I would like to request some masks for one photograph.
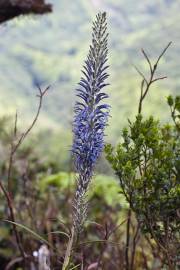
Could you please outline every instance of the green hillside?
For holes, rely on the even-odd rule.
[[[126,122],[127,117],[131,117],[137,109],[140,79],[132,65],[133,64],[146,71],[147,67],[140,52],[142,47],[148,51],[153,60],[170,41],[174,42],[161,63],[159,71],[161,75],[168,75],[168,79],[157,83],[146,101],[145,111],[161,117],[165,120],[169,116],[166,107],[165,97],[170,93],[177,93],[180,86],[179,62],[180,42],[178,37],[180,28],[180,0],[153,0],[143,1],[121,0],[75,0],[52,0],[55,11],[51,14],[40,17],[20,18],[1,26],[0,31],[0,114],[14,114],[16,107],[23,122],[31,118],[36,107],[36,83],[44,87],[51,84],[51,91],[45,102],[39,123],[39,127],[49,127],[55,129],[71,130],[72,115],[74,100],[74,91],[81,75],[80,70],[87,53],[91,37],[91,20],[99,10],[105,10],[108,14],[110,36],[109,41],[110,86],[108,90],[110,97],[110,102],[112,107],[110,124],[108,132],[110,140],[118,138],[120,130]]]

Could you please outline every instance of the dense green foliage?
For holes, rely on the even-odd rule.
[[[122,133],[122,141],[115,149],[110,145],[106,145],[106,151],[107,157],[119,179],[121,188],[124,195],[131,208],[136,214],[137,218],[140,223],[141,228],[144,233],[150,233],[152,237],[163,250],[168,259],[168,254],[173,265],[177,265],[178,255],[179,230],[180,232],[179,221],[180,191],[180,162],[179,158],[180,150],[180,96],[173,99],[170,95],[167,100],[172,112],[173,125],[166,124],[162,125],[152,117],[145,119],[140,113],[132,123],[129,119],[129,125],[128,129],[124,129]]]
[[[135,102],[138,97],[138,75],[132,66],[133,63],[146,71],[146,67],[139,52],[142,47],[151,53],[152,59],[156,57],[160,51],[169,41],[173,40],[173,46],[166,56],[160,72],[168,75],[168,79],[156,85],[146,105],[146,114],[155,112],[164,121],[168,115],[165,109],[165,101],[161,100],[159,88],[163,89],[163,97],[172,91],[177,92],[180,86],[180,81],[178,73],[178,55],[180,43],[178,38],[179,28],[179,16],[178,11],[180,7],[179,1],[156,0],[150,1],[115,1],[111,0],[87,1],[53,0],[54,10],[52,14],[42,17],[21,18],[10,22],[0,27],[0,77],[1,85],[0,90],[1,114],[8,112],[13,113],[17,107],[19,115],[23,115],[22,123],[27,119],[31,119],[35,106],[36,84],[47,85],[52,84],[52,90],[44,105],[44,109],[41,115],[40,125],[51,128],[68,130],[72,119],[72,108],[74,101],[73,90],[80,77],[80,71],[83,60],[88,50],[91,17],[99,10],[107,10],[110,36],[110,63],[111,84],[109,91],[112,107],[110,125],[108,132],[110,142],[119,137],[119,128],[125,124],[126,116],[131,117],[136,109]]]

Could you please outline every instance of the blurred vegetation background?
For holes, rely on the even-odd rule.
[[[80,0],[73,1],[69,0],[51,0],[54,10],[51,14],[39,17],[21,17],[0,26],[0,79],[1,83],[0,90],[1,115],[6,114],[14,115],[16,108],[21,119],[21,125],[27,124],[27,120],[31,119],[36,107],[36,85],[46,86],[51,84],[51,92],[44,105],[37,130],[48,129],[59,134],[59,142],[63,140],[67,148],[71,141],[71,128],[75,89],[81,75],[81,68],[86,55],[91,38],[91,20],[99,10],[107,11],[109,27],[109,45],[110,85],[108,90],[112,107],[107,140],[111,142],[118,140],[120,135],[119,130],[124,126],[126,119],[134,114],[139,95],[139,86],[140,78],[133,66],[135,65],[146,72],[147,67],[139,49],[145,48],[152,60],[157,57],[161,50],[170,40],[174,44],[165,56],[160,68],[159,73],[169,77],[154,86],[151,96],[147,99],[145,112],[155,115],[163,120],[167,119],[168,113],[166,109],[165,98],[169,94],[176,94],[180,86],[179,65],[178,57],[180,48],[179,33],[180,18],[179,16],[180,4],[179,0],[154,0],[150,1],[114,0],[92,0],[88,1]]]

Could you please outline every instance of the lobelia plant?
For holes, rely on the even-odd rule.
[[[100,91],[108,84],[104,82],[109,76],[106,72],[108,67],[106,63],[108,51],[107,46],[107,40],[108,36],[107,32],[106,13],[100,13],[96,16],[96,20],[93,24],[92,44],[90,47],[89,53],[85,62],[84,69],[82,72],[84,76],[81,79],[79,85],[81,86],[77,90],[77,96],[81,99],[75,103],[75,113],[73,130],[74,134],[74,140],[72,150],[74,159],[75,169],[78,174],[77,181],[77,187],[75,195],[74,208],[74,226],[77,231],[80,231],[86,217],[87,205],[86,195],[93,173],[94,167],[104,147],[104,130],[107,124],[109,112],[109,104],[100,104],[103,99],[108,98],[107,94]]]
[[[104,144],[104,131],[107,124],[110,105],[100,102],[109,96],[107,94],[100,91],[109,84],[105,82],[109,75],[106,72],[108,67],[107,62],[107,56],[108,52],[107,45],[108,35],[107,31],[106,12],[97,14],[96,19],[93,23],[92,43],[90,47],[88,55],[82,70],[83,76],[80,81],[77,91],[77,96],[79,99],[75,105],[74,111],[75,113],[73,127],[74,138],[73,143],[72,150],[75,168],[77,175],[77,184],[73,206],[74,209],[73,214],[73,224],[71,232],[72,233],[67,247],[63,268],[64,269],[68,269],[70,260],[72,247],[76,239],[76,243],[78,240],[79,234],[82,228],[87,215],[87,205],[88,205],[86,196],[88,188],[92,178],[95,165],[103,150]]]

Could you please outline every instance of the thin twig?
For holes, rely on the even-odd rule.
[[[139,74],[142,78],[144,82],[146,82],[147,85],[148,83],[148,81],[144,75],[137,67],[138,66],[133,65],[135,69]]]
[[[94,268],[98,270],[102,262],[104,252],[105,252],[107,246],[107,242],[103,242],[105,243],[102,245],[102,248],[99,255],[96,268]],[[109,232],[108,231],[108,226],[106,222],[105,227],[105,232],[103,240],[105,241],[109,241],[108,240],[110,236]]]
[[[48,86],[43,92],[40,87],[38,87],[39,93],[40,94],[36,96],[39,97],[39,103],[37,112],[31,124],[27,130],[23,133],[15,146],[13,150],[13,154],[12,152],[13,155],[22,143],[26,137],[30,132],[36,123],[38,119],[42,105],[43,98],[47,91],[49,90],[50,86]]]
[[[15,220],[14,211],[14,209],[11,196],[10,195],[6,189],[5,188],[1,180],[0,181],[0,187],[6,199],[10,214],[10,219],[13,223],[12,223],[13,229],[15,236],[17,245],[20,252],[22,259],[23,257],[24,263],[26,259],[26,256],[23,249],[21,241],[20,236],[16,228],[16,225],[14,224]]]
[[[166,76],[155,78],[154,77],[156,73],[157,68],[160,60],[167,50],[171,44],[173,42],[169,42],[167,46],[164,49],[157,59],[154,65],[152,63],[146,52],[145,53],[144,49],[141,50],[143,55],[145,58],[149,66],[149,71],[150,69],[149,75],[149,79],[147,79],[143,73],[135,66],[136,71],[139,73],[142,78],[141,87],[141,91],[138,108],[138,113],[141,114],[142,110],[142,108],[143,102],[149,90],[151,85],[155,82],[167,78]]]
[[[167,45],[159,56],[155,65],[157,66],[160,60],[165,53],[172,43],[173,42],[169,42],[168,45]]]
[[[138,222],[135,234],[133,238],[133,247],[131,259],[130,269],[133,270],[134,268],[134,262],[136,250],[136,247],[139,240],[139,236],[140,226],[139,222]]]
[[[125,255],[126,267],[125,265],[126,270],[129,270],[129,250],[130,234],[130,230],[131,216],[132,212],[130,207],[129,206],[128,213],[127,223],[126,230],[126,244],[125,251]]]
[[[144,49],[141,49],[142,52],[149,65],[150,70],[151,74],[153,70],[152,65],[149,59],[149,58],[146,53]]]
[[[17,118],[17,113],[16,111],[15,120],[12,142],[11,143],[11,149],[10,153],[8,170],[7,177],[7,191],[3,184],[3,181],[0,180],[0,187],[6,199],[10,214],[10,221],[12,221],[13,231],[15,235],[16,240],[19,251],[23,259],[24,263],[26,262],[26,257],[21,240],[19,233],[14,223],[15,223],[14,207],[13,200],[11,185],[11,175],[13,164],[13,159],[16,152],[26,137],[32,129],[37,121],[42,105],[43,98],[47,91],[49,90],[50,86],[49,85],[43,92],[40,87],[38,87],[39,93],[38,98],[39,96],[39,103],[37,112],[34,118],[34,119],[29,127],[20,137],[17,143],[15,145],[14,142],[15,138],[16,140],[17,128],[17,124],[18,116]]]
[[[163,76],[165,77],[160,77],[153,80],[152,79],[152,83],[156,82],[157,81],[162,80],[167,78],[167,76]]]

